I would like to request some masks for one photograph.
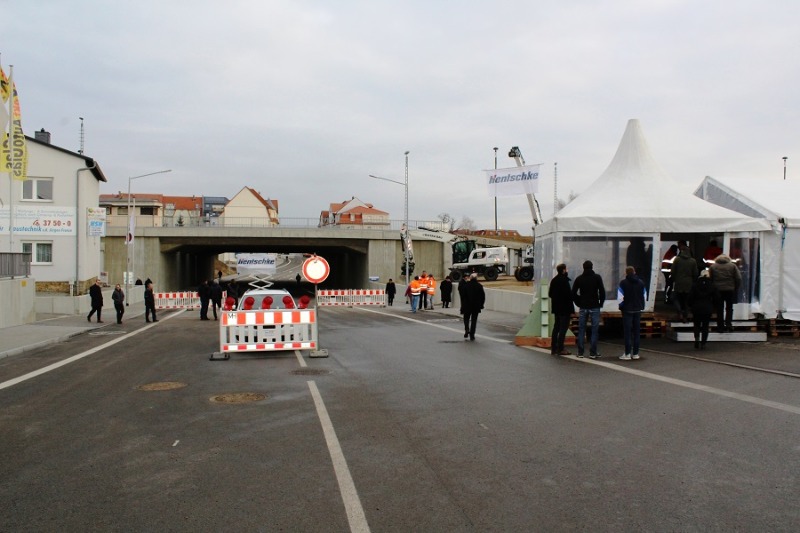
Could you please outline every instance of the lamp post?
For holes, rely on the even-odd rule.
[[[405,182],[373,175],[368,176],[372,178],[391,182],[405,187],[404,216],[404,230],[403,239],[405,262],[405,267],[406,287],[409,287],[409,275],[410,271],[409,248],[408,244],[409,236],[409,216],[408,212],[409,198],[408,173],[408,156],[410,152],[406,150],[405,154]]]
[[[131,177],[128,178],[127,212],[129,218],[128,222],[128,226],[126,234],[126,270],[125,274],[126,298],[126,306],[129,306],[129,295],[130,279],[132,275],[130,248],[134,245],[133,234],[135,230],[135,224],[129,223],[134,220],[132,217],[134,216],[131,210],[131,182],[136,179],[159,174],[171,172],[171,169],[159,171]],[[127,236],[129,232],[131,236]]]
[[[496,234],[498,229],[497,208],[497,197],[495,193],[494,200],[494,227]],[[497,155],[498,147],[494,147],[494,166],[495,172],[497,169]]]
[[[786,180],[786,169],[787,161],[788,157],[786,156],[782,157],[784,165],[783,172],[783,179]]]

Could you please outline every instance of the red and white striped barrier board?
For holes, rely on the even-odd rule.
[[[226,311],[221,314],[220,327],[220,352],[243,351],[267,351],[317,349],[317,334],[316,311],[312,309],[305,310],[272,310]]]
[[[161,293],[154,293],[154,297],[156,309],[199,309],[201,306],[199,294],[196,292],[165,292]],[[222,302],[226,300],[226,291],[223,291]]]
[[[355,306],[372,305],[386,306],[386,297],[385,290],[379,289],[342,289],[338,290],[317,290],[317,306],[346,306],[351,307]]]

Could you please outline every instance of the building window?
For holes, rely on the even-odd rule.
[[[126,207],[117,207],[117,215],[128,215],[128,208]]]
[[[22,242],[22,249],[23,253],[31,253],[31,263],[34,265],[44,265],[53,263],[52,256],[52,242],[41,242],[36,241],[32,242]]]
[[[140,214],[143,215],[148,215],[152,216],[156,214],[156,208],[154,207],[141,207],[140,210]]]
[[[53,178],[40,178],[30,177],[25,181],[23,182],[22,195],[22,200],[41,201],[53,201]]]
[[[111,215],[113,214],[113,210],[112,206],[106,206],[106,213],[107,215]]]

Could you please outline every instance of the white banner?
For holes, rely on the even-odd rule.
[[[87,210],[87,236],[102,237],[106,237],[106,212],[105,208],[95,208],[89,207]]]
[[[276,262],[277,254],[237,254],[237,272],[239,275],[258,274],[274,274],[276,271]]]
[[[74,235],[76,231],[76,207],[42,206],[15,206],[13,219],[14,225],[13,231],[15,235]],[[9,234],[9,217],[10,213],[9,206],[0,208],[0,234]]]
[[[525,194],[534,194],[538,192],[539,172],[541,164],[502,169],[485,170],[489,195],[492,196],[509,196]]]

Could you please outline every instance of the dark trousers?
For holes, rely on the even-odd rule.
[[[463,317],[464,323],[465,331],[470,337],[474,339],[479,311],[473,311],[465,310]]]
[[[723,326],[732,327],[732,320],[734,299],[735,293],[731,290],[727,290],[723,291],[719,291],[716,305],[717,325],[718,329],[722,329]]]
[[[208,314],[209,300],[207,299],[201,299],[201,301],[200,318],[203,319],[207,320],[208,318]]]
[[[97,322],[101,322],[101,312],[102,306],[98,307],[92,307],[92,308],[87,318],[87,319],[91,320],[91,317],[96,313],[97,318]]]
[[[217,302],[219,301],[212,300],[211,305],[212,303],[212,308],[214,319],[214,320],[218,320],[217,312],[217,308],[221,308],[222,306],[221,301]]]
[[[152,315],[152,320],[156,322],[156,310],[154,305],[147,305],[146,303],[145,308],[145,317],[147,322],[151,321],[150,320],[150,315]]]
[[[421,292],[420,309],[427,309],[428,305],[428,301],[427,292]]]
[[[123,304],[115,303],[116,318],[117,324],[121,324],[122,322],[122,317],[124,314],[124,306]]]
[[[394,294],[387,294],[388,305],[391,306],[392,306],[394,298]]]
[[[701,314],[699,315],[695,313],[693,316],[693,329],[695,344],[700,343],[704,346],[708,340],[709,332],[710,318],[711,318],[710,314]]]
[[[551,340],[551,354],[557,354],[565,349],[564,344],[567,330],[571,319],[571,315],[554,315],[554,321]]]
[[[675,292],[673,295],[675,308],[681,316],[682,319],[686,320],[688,317],[688,299],[689,293],[681,292]]]
[[[625,354],[630,355],[638,355],[640,346],[641,312],[623,312],[623,324],[625,348]]]

